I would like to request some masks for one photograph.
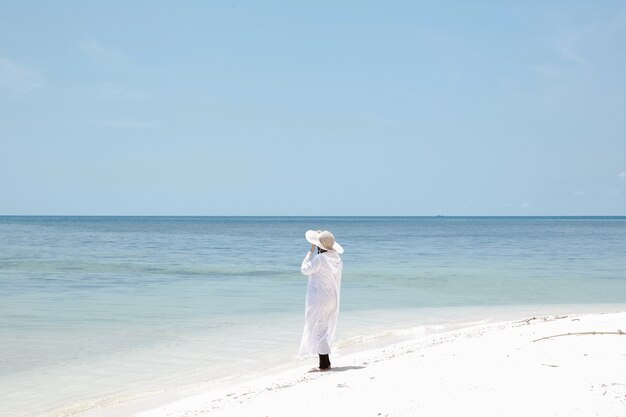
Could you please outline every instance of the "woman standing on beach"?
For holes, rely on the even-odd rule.
[[[308,276],[308,283],[306,296],[305,319],[305,324],[300,347],[300,355],[319,355],[319,370],[329,370],[331,365],[329,358],[332,342],[336,328],[339,310],[341,279],[343,263],[339,254],[343,253],[343,249],[335,240],[333,234],[327,231],[316,231],[310,230],[306,232],[305,237],[312,245],[310,250],[305,257],[302,263],[301,270],[302,274]]]

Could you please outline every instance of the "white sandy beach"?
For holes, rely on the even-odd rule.
[[[626,335],[618,333],[626,330],[626,312],[615,313],[559,316],[543,316],[520,321],[477,326],[442,334],[418,338],[401,344],[333,359],[333,370],[326,372],[308,372],[309,368],[301,368],[235,386],[182,399],[165,406],[133,413],[134,417],[245,416],[442,416],[461,415],[484,416],[626,416]],[[568,335],[539,340],[544,337],[578,332],[607,332],[612,334]]]

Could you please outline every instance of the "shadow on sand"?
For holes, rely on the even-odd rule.
[[[364,369],[366,367],[364,366],[345,366],[341,367],[331,367],[330,369],[322,370],[318,369],[320,368],[314,368],[309,371],[309,373],[320,372],[318,373],[342,372],[352,370]]]
[[[366,367],[364,366],[345,366],[341,367],[331,367],[330,372],[342,372],[352,370],[363,369]]]

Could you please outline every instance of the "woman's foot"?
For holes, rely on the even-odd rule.
[[[328,354],[319,354],[319,369],[323,371],[323,370],[327,370],[330,369],[331,365]]]

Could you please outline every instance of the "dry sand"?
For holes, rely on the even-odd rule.
[[[325,372],[307,372],[310,368],[293,370],[225,389],[195,395],[155,409],[135,413],[135,417],[243,416],[247,417],[344,416],[529,416],[626,416],[626,334],[599,334],[569,335],[537,340],[543,337],[579,332],[626,332],[626,312],[560,317],[548,316],[519,321],[478,326],[417,339],[384,348],[332,359],[333,370]]]

